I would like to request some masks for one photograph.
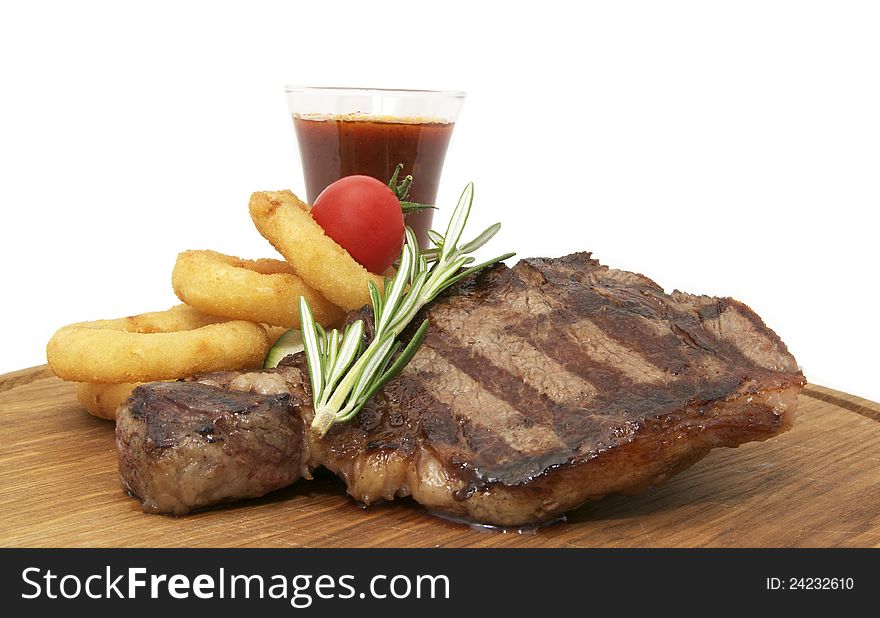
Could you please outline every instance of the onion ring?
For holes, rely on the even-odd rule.
[[[299,299],[301,295],[307,299],[317,322],[324,326],[340,321],[344,314],[341,310],[303,282],[287,262],[273,259],[245,260],[213,251],[191,251],[179,253],[172,275],[172,286],[179,299],[207,314],[292,328],[300,328]]]
[[[103,419],[114,420],[116,416],[116,411],[121,403],[130,397],[132,390],[141,383],[100,384],[80,382],[76,384],[76,397],[80,404],[92,415]]]
[[[235,370],[261,366],[268,349],[268,338],[262,325],[244,321],[230,321],[206,315],[184,304],[166,311],[149,313],[126,318],[79,323],[66,326],[57,331],[47,345],[47,360],[54,373],[65,380],[106,384],[174,379],[199,373],[221,370]]]
[[[102,384],[86,382],[76,382],[76,399],[84,409],[94,416],[108,420],[115,420],[118,407],[130,396],[133,389],[141,384],[141,382],[112,384]],[[268,325],[264,325],[269,341],[269,348],[273,346],[280,336],[289,331],[287,328]]]
[[[368,282],[372,281],[382,290],[384,278],[369,272],[352,258],[345,249],[329,238],[311,216],[307,205],[302,202],[290,191],[272,192],[257,192],[252,195],[249,205],[250,214],[258,230],[284,257],[306,283],[336,305],[347,311],[361,308],[370,302]]]

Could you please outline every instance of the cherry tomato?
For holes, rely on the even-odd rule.
[[[364,175],[355,175],[342,178],[329,185],[315,200],[311,212],[314,219],[334,241],[348,251],[353,258],[371,272],[380,274],[388,269],[401,252],[404,239],[404,221],[400,202],[392,190],[379,180]]]

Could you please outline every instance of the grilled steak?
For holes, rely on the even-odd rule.
[[[365,504],[408,494],[427,507],[480,522],[513,525],[543,521],[611,492],[639,492],[697,461],[712,448],[765,439],[791,428],[803,377],[783,343],[747,306],[732,300],[665,292],[645,276],[605,268],[584,252],[560,258],[523,260],[511,269],[496,267],[466,282],[427,309],[431,325],[421,349],[399,377],[374,398],[353,422],[336,425],[325,438],[312,444],[312,458],[343,477],[352,496]]]
[[[783,343],[749,308],[736,301],[674,292],[669,295],[643,275],[606,269],[584,252],[560,258],[523,260],[511,269],[499,265],[464,281],[424,310],[432,325],[420,350],[398,378],[387,385],[352,422],[338,424],[320,441],[305,430],[310,469],[321,464],[344,478],[351,496],[365,504],[409,495],[428,508],[483,523],[518,525],[549,520],[585,502],[613,492],[636,493],[694,463],[714,447],[766,439],[789,429],[794,421],[798,394],[805,381]],[[284,378],[290,391],[308,390],[304,360],[301,355],[288,358],[272,379]],[[305,402],[297,407],[307,427],[312,408]]]
[[[292,371],[285,377],[275,374],[239,374],[232,372],[213,374],[198,382],[156,382],[137,387],[118,413],[116,432],[120,474],[124,488],[141,499],[145,512],[182,514],[197,508],[247,497],[256,497],[289,485],[309,471],[305,466],[308,454],[303,437],[303,422],[298,410],[305,394],[297,385],[298,371]]]

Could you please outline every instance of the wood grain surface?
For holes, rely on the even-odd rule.
[[[123,493],[118,482],[112,422],[91,417],[76,404],[73,386],[52,376],[44,366],[0,376],[0,546],[71,547],[258,546],[262,547],[373,546],[414,547],[451,546],[580,547],[789,547],[880,546],[880,405],[819,386],[809,386],[801,395],[798,421],[791,431],[768,442],[747,444],[737,449],[718,449],[662,486],[636,497],[613,496],[584,506],[568,515],[567,521],[534,531],[480,531],[428,515],[408,498],[361,509],[345,493],[344,484],[327,474],[257,499],[180,518],[144,515],[137,502]]]

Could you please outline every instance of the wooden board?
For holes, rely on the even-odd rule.
[[[359,546],[430,547],[437,546],[598,547],[699,547],[880,546],[880,404],[812,385],[801,395],[799,418],[793,430],[771,441],[717,450],[663,486],[636,497],[609,497],[569,513],[568,520],[528,533],[478,531],[428,515],[409,499],[361,509],[347,496],[341,482],[327,475],[311,482],[302,481],[267,497],[181,518],[143,515],[137,502],[123,493],[118,482],[112,423],[88,416],[76,403],[71,385],[54,378],[44,366],[0,376],[0,546],[136,546],[253,546],[272,547]]]

